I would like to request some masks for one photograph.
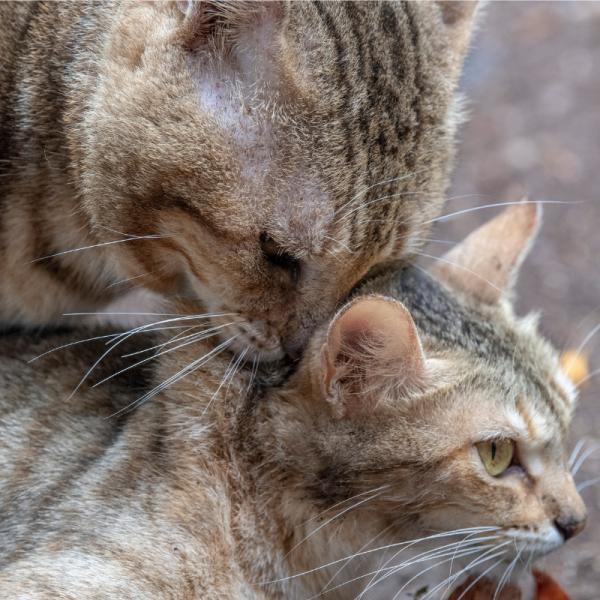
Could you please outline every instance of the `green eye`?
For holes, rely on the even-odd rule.
[[[482,462],[486,470],[491,476],[496,477],[502,474],[511,464],[514,453],[514,441],[509,439],[498,439],[485,441],[475,444]]]

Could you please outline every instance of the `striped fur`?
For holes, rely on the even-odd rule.
[[[392,257],[409,257],[424,240],[430,220],[440,212],[449,171],[457,116],[455,89],[473,18],[473,3],[399,2],[179,2],[143,2],[1,2],[0,157],[0,319],[3,323],[34,326],[56,324],[64,312],[101,309],[139,285],[167,297],[176,294],[199,297],[211,312],[235,313],[249,325],[239,331],[240,339],[265,357],[298,350],[312,330],[372,265]],[[265,256],[261,240],[270,239],[273,257]],[[277,256],[292,257],[294,268],[282,266]]]
[[[402,302],[412,317],[426,366],[418,386],[406,387],[407,362],[398,339],[406,334],[386,320],[387,361],[363,370],[359,353],[345,356],[356,373],[369,379],[361,411],[336,412],[324,394],[321,347],[329,342],[327,328],[317,331],[300,364],[285,378],[262,372],[251,387],[250,370],[239,371],[227,385],[219,385],[232,357],[221,355],[146,404],[121,411],[141,396],[141,388],[162,381],[214,346],[207,341],[162,356],[153,370],[92,388],[93,383],[120,366],[114,358],[73,397],[68,397],[82,369],[98,352],[92,347],[50,354],[31,367],[28,358],[72,337],[29,338],[10,336],[0,342],[0,470],[0,596],[13,599],[222,598],[308,598],[330,583],[332,599],[354,597],[372,577],[344,583],[382,565],[403,546],[354,558],[337,576],[344,559],[369,546],[380,547],[440,531],[486,526],[438,542],[485,543],[480,552],[499,546],[504,568],[521,550],[535,558],[563,544],[554,522],[582,524],[586,513],[568,470],[566,449],[573,402],[561,385],[555,353],[528,322],[515,318],[507,303],[485,304],[445,287],[418,269],[388,270],[365,284],[351,306],[387,295],[386,303]],[[493,479],[483,469],[473,443],[498,436],[516,439],[521,469]],[[366,403],[368,393],[377,395],[375,403]],[[337,382],[343,388],[351,380],[347,377]],[[458,565],[460,546],[454,546]]]

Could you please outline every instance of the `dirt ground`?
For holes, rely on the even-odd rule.
[[[573,203],[545,205],[543,230],[522,271],[518,288],[520,313],[540,311],[543,332],[560,348],[577,347],[600,320],[600,186],[596,177],[600,177],[600,2],[490,2],[465,70],[463,88],[469,98],[469,122],[462,129],[457,168],[446,213],[491,203],[517,200],[526,193],[530,199]],[[598,600],[600,596],[600,483],[581,492],[589,508],[588,529],[555,556],[546,560],[546,566],[564,585],[574,600]],[[600,440],[600,374],[583,388],[573,428],[573,443],[586,438],[590,447]],[[496,209],[482,209],[445,222],[432,234],[435,239],[456,240],[492,215]],[[578,483],[600,476],[600,451],[589,457],[575,477]],[[591,369],[600,368],[600,331],[586,346]],[[441,256],[445,244],[435,243],[426,251]]]

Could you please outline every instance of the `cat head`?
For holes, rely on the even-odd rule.
[[[555,351],[538,335],[534,318],[517,318],[511,310],[510,293],[518,268],[537,229],[538,215],[535,204],[523,204],[507,209],[454,248],[436,270],[439,282],[415,267],[382,275],[370,282],[332,321],[327,331],[315,335],[277,420],[278,443],[301,480],[301,504],[314,513],[344,516],[330,526],[350,532],[359,546],[368,541],[355,533],[385,531],[377,545],[457,530],[471,559],[489,551],[485,569],[497,560],[513,560],[517,554],[535,558],[557,548],[583,528],[587,513],[569,472],[567,448],[568,434],[575,401],[574,389],[562,372]],[[453,541],[442,535],[440,545]],[[298,534],[302,538],[315,524]]]
[[[183,294],[200,299],[212,313],[227,313],[219,322],[234,321],[235,346],[272,358],[302,346],[315,323],[325,318],[371,266],[392,257],[406,256],[420,244],[430,221],[439,212],[447,179],[457,112],[453,95],[474,17],[474,2],[400,3],[394,2],[211,2],[122,3],[99,65],[99,79],[83,117],[79,171],[84,206],[101,241],[113,241],[115,230],[137,238],[105,247],[115,255],[121,274],[166,295]]]

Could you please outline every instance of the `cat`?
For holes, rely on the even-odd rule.
[[[179,371],[199,354],[195,349],[162,355],[156,368],[122,373],[127,379],[89,388],[78,398],[64,399],[89,356],[74,346],[45,356],[34,370],[26,359],[56,344],[56,337],[37,340],[15,335],[0,342],[1,367],[0,504],[2,511],[0,545],[0,596],[13,599],[307,598],[316,596],[346,598],[376,590],[377,584],[412,564],[442,563],[452,575],[432,588],[424,598],[440,598],[445,585],[458,582],[463,569],[489,574],[492,567],[507,575],[522,555],[530,561],[559,547],[583,528],[587,514],[567,466],[567,438],[575,401],[574,389],[560,370],[555,352],[537,333],[534,319],[514,316],[510,299],[516,273],[537,228],[538,212],[533,204],[510,207],[452,250],[433,278],[418,268],[389,269],[367,282],[327,325],[316,330],[301,361],[286,376],[260,371],[256,379],[206,339],[203,343],[213,359],[148,402],[137,402],[143,389]],[[104,378],[120,362],[110,358],[96,377]],[[410,562],[399,551],[419,550]],[[421,537],[436,545],[424,552]]]
[[[327,316],[370,267],[391,257],[408,257],[424,242],[431,219],[440,213],[453,152],[453,138],[459,113],[455,90],[476,12],[474,2],[172,2],[124,2],[0,2],[0,250],[0,321],[6,326],[36,327],[66,323],[61,314],[79,312],[160,312],[174,294],[200,299],[217,325],[234,320],[239,333],[231,347],[246,345],[264,360],[298,352],[314,326]]]

